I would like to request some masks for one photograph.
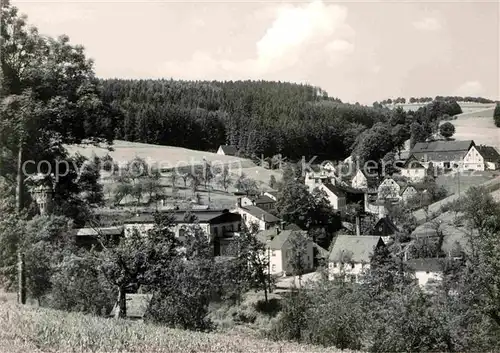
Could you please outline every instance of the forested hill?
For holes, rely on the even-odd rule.
[[[290,83],[259,81],[218,82],[214,81],[136,80],[102,80],[104,99],[123,112],[115,132],[115,139],[184,147],[194,149],[215,151],[220,144],[236,145],[246,156],[265,154],[269,156],[279,153],[293,159],[316,156],[320,158],[337,159],[347,157],[358,135],[378,122],[385,123],[408,124],[404,117],[394,119],[393,116],[404,113],[391,111],[381,107],[376,108],[342,103],[339,99],[330,98],[325,92],[316,87]]]

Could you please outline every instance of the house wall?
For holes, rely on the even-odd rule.
[[[291,245],[289,241],[286,241],[283,246],[281,253],[282,267],[282,271],[285,271],[287,275],[291,275],[293,271],[289,263],[289,253],[291,250]],[[303,256],[303,261],[305,265],[305,271],[309,271],[314,269],[314,247],[313,242],[308,242],[306,250]]]
[[[329,189],[325,186],[322,184],[318,187],[322,190],[325,191],[328,200],[332,206],[335,210],[341,210],[345,209],[346,205],[346,201],[345,197],[339,197]]]
[[[491,162],[487,162],[485,163],[486,165],[486,169],[491,170],[497,170],[499,166],[499,164],[497,163]]]
[[[425,287],[430,280],[440,281],[442,278],[442,274],[436,272],[422,271],[415,271],[415,276],[417,279],[420,286]]]
[[[407,202],[409,199],[418,194],[417,190],[414,187],[410,186],[408,187],[407,187],[401,196],[402,200],[405,202]]]
[[[368,186],[367,180],[365,175],[359,170],[358,170],[351,182],[351,186],[354,188],[359,189],[366,189]]]
[[[464,169],[469,170],[482,171],[486,168],[485,167],[484,159],[475,148],[476,147],[472,146],[464,158],[463,164],[464,168]]]
[[[387,179],[386,179],[379,185],[378,190],[378,197],[379,199],[392,198],[399,198],[400,188],[400,187],[393,179],[389,178]]]
[[[401,168],[401,172],[400,170],[401,175],[406,177],[412,181],[416,181],[414,182],[420,181],[424,179],[426,175],[426,169],[424,168]]]
[[[265,221],[252,215],[244,210],[245,209],[240,209],[237,211],[241,214],[244,223],[247,228],[250,228],[253,223],[256,223],[258,226],[258,230],[264,230],[269,229],[271,225],[266,223]]]
[[[282,251],[280,250],[269,250],[270,252],[269,256],[270,266],[270,272],[272,275],[281,274],[283,271],[283,260]]]
[[[370,268],[369,264],[356,263],[352,264],[346,263],[342,264],[339,262],[334,262],[330,261],[328,266],[329,266],[328,272],[329,280],[333,280],[343,272],[347,276],[351,276],[355,282],[360,282],[360,275],[366,270]]]

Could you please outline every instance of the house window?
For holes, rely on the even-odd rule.
[[[353,269],[355,268],[355,264],[353,262],[351,265],[352,270]]]
[[[336,268],[337,267],[337,263],[333,263],[333,267]]]
[[[219,230],[218,227],[214,227],[214,233],[217,238],[219,236],[218,231]]]
[[[274,264],[272,264],[271,268],[271,272],[276,272],[276,265]]]
[[[276,256],[276,254],[275,250],[272,250],[271,255],[271,256],[275,257],[273,256]]]
[[[243,214],[243,218],[246,222],[247,218],[246,214]]]

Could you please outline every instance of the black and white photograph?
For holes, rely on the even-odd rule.
[[[0,0],[0,353],[271,353],[500,352],[500,2],[496,0],[400,0]]]

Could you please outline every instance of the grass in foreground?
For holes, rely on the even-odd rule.
[[[2,302],[0,306],[0,352],[20,353],[43,352],[65,353],[70,352],[78,353],[83,352],[109,353],[114,352],[140,352],[144,353],[157,352],[187,352],[191,353],[202,352],[288,352],[333,352],[339,351],[331,348],[320,348],[311,346],[249,338],[240,334],[233,334],[201,333],[170,329],[164,327],[123,320],[108,319],[75,313],[70,313],[26,306],[22,307],[8,302]]]

